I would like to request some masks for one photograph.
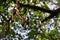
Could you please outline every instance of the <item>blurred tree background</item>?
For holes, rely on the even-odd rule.
[[[0,0],[0,40],[2,39],[3,40],[60,40],[60,13],[59,15],[60,9],[60,0]]]

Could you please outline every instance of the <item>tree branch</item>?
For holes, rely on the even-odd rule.
[[[54,11],[52,10],[51,10],[40,7],[32,5],[26,4],[19,3],[20,8],[21,7],[25,7],[38,10],[49,13],[52,13]]]
[[[47,21],[49,19],[53,18],[53,17],[58,15],[60,12],[60,8],[58,8],[58,9],[53,11],[50,16],[41,21],[42,22]]]
[[[60,8],[59,8],[55,10],[51,10],[40,7],[32,5],[25,4],[19,3],[20,8],[21,7],[25,7],[38,10],[45,12],[52,14],[51,15],[40,22],[43,22],[54,17],[54,16],[58,15],[59,11],[60,13]]]

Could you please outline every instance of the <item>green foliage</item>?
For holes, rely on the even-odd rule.
[[[46,29],[45,25],[47,25],[48,24],[49,26],[48,27],[52,24],[49,25],[48,23],[50,22],[45,22],[46,24],[42,23],[41,25],[39,24],[39,19],[41,19],[42,20],[46,18],[44,15],[45,15],[45,12],[39,10],[30,9],[25,7],[21,7],[19,9],[20,14],[23,14],[27,21],[30,21],[28,26],[30,30],[30,32],[28,33],[28,38],[30,39],[31,38],[33,39],[34,38],[34,40],[60,40],[60,36],[59,35],[60,35],[60,32],[58,31],[58,22],[57,22],[58,20],[57,20],[54,22],[54,25],[55,26],[53,30],[49,30],[47,33],[46,31],[48,28]],[[27,24],[26,23],[23,25],[21,24],[21,19],[17,15],[14,15],[14,22],[10,23],[10,21],[8,22],[8,21],[4,21],[3,24],[0,26],[0,33],[2,31],[2,35],[3,35],[3,37],[6,37],[8,34],[10,37],[14,38],[15,36],[16,35],[14,31],[16,28],[19,28],[19,26],[21,26],[22,25],[22,27],[26,27]],[[9,7],[11,7],[10,4],[14,3],[15,5],[16,3],[14,3],[14,0],[4,0],[4,1],[0,0],[0,10],[2,12],[5,14],[5,17],[7,17],[7,20],[8,20],[9,16],[11,16],[11,15],[9,15],[8,10]],[[20,2],[25,4],[29,4],[29,5],[36,5],[36,4],[39,4],[42,0],[32,0],[32,2],[30,2],[30,0],[20,0]],[[46,9],[49,9],[49,7],[48,7],[47,3],[44,2],[44,5],[41,5],[42,8],[46,8]],[[19,23],[15,24],[16,22],[20,22],[20,24]],[[22,36],[20,34],[18,38]],[[56,17],[59,18],[60,15]],[[38,32],[38,29],[40,29],[40,31]],[[16,24],[16,28],[14,28]],[[33,14],[30,13],[33,12]],[[26,19],[29,18],[29,20]],[[11,29],[13,27],[14,29]],[[22,29],[21,30],[19,29],[20,32]],[[43,0],[43,1],[45,1],[45,0]],[[18,26],[18,24],[20,25]],[[43,26],[45,27],[43,28]],[[25,28],[28,29],[28,28]],[[8,2],[6,3],[6,2]],[[29,14],[28,14],[29,13]],[[29,15],[29,16],[28,16]],[[3,18],[2,18],[3,19]],[[53,26],[52,26],[53,27]],[[18,34],[17,34],[18,35]]]

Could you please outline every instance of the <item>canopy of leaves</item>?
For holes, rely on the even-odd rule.
[[[56,9],[60,8],[59,7],[59,3],[60,5],[59,0],[56,1],[58,3],[53,2],[55,1],[50,0],[0,0],[0,39],[7,40],[5,39],[12,40],[60,40],[60,15],[58,11],[57,13]],[[56,12],[55,14],[55,10]],[[13,21],[12,19],[13,17]],[[45,22],[42,22],[43,21]]]

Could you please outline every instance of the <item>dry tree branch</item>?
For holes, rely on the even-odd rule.
[[[24,24],[26,20],[25,19],[22,13],[21,15],[18,9],[14,9],[16,10],[16,14],[21,20],[22,24]]]
[[[15,8],[17,16],[21,19],[22,24],[24,24],[26,21],[22,13],[21,15],[18,9],[19,7],[19,2],[18,4],[19,0],[16,0],[16,8]]]

